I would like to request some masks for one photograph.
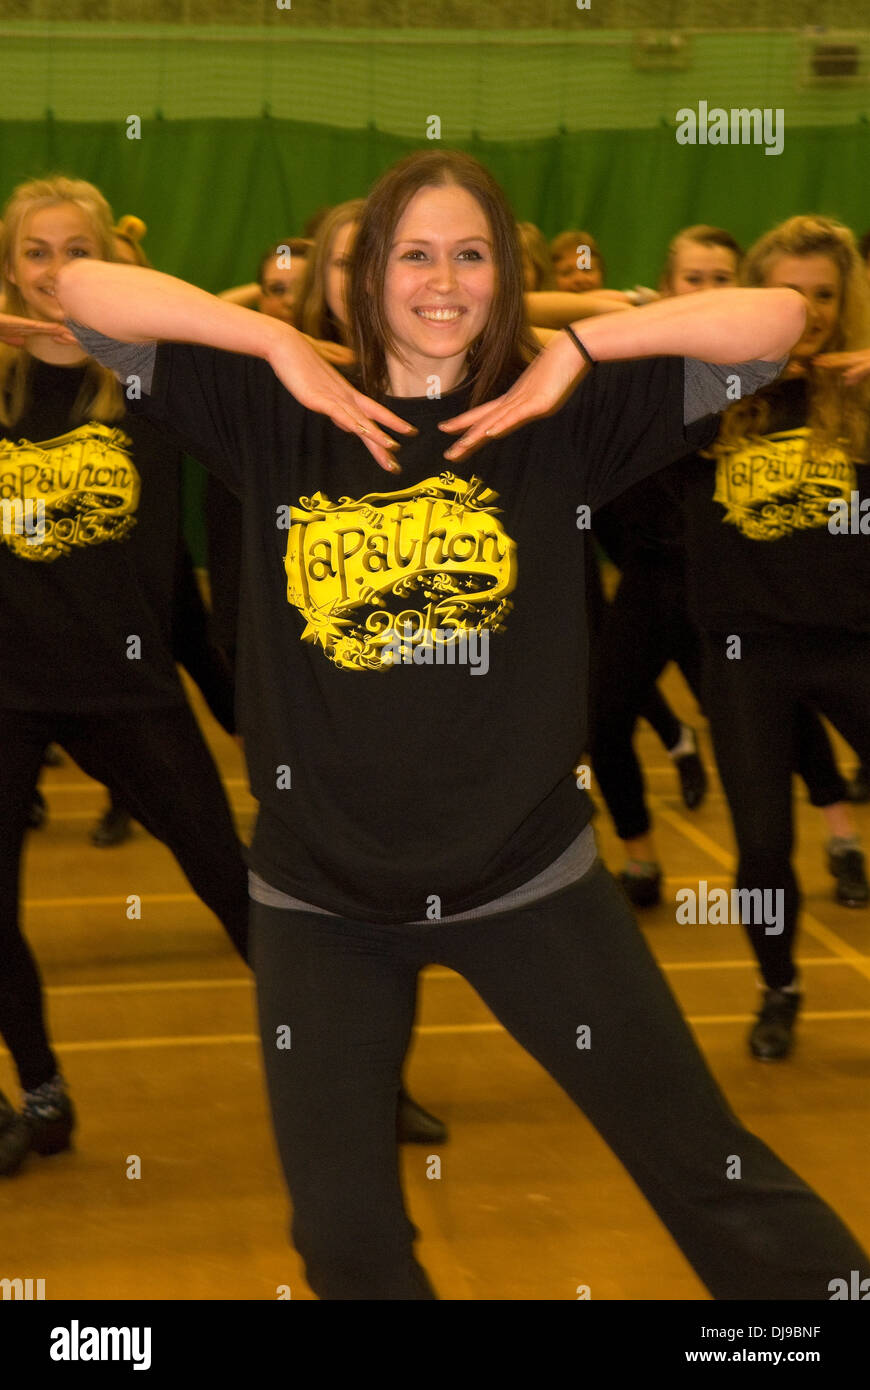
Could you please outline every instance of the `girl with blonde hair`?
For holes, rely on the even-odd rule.
[[[8,312],[0,316],[0,480],[4,510],[0,549],[0,968],[0,1033],[13,1058],[25,1098],[20,1116],[0,1097],[0,1175],[15,1172],[29,1150],[49,1155],[69,1146],[75,1122],[73,1104],[48,1038],[39,971],[19,924],[19,878],[24,837],[44,748],[59,743],[87,774],[104,783],[147,829],[171,849],[195,891],[216,914],[243,957],[247,941],[245,869],[222,783],[185,697],[172,656],[172,601],[178,527],[178,451],[146,422],[127,413],[127,397],[137,390],[135,376],[119,381],[84,351],[65,328],[56,288],[63,268],[75,260],[113,261],[112,216],[103,195],[90,183],[55,175],[16,187],[4,212],[0,267]]]
[[[776,920],[743,922],[763,975],[761,1007],[749,1037],[750,1051],[761,1060],[779,1060],[789,1055],[803,995],[794,955],[800,897],[792,862],[793,836],[792,771],[802,704],[823,713],[867,765],[870,755],[870,544],[853,522],[868,491],[868,384],[846,385],[839,375],[815,364],[820,353],[853,351],[870,346],[870,293],[851,231],[832,219],[813,215],[792,217],[763,236],[747,253],[742,276],[747,287],[790,288],[803,295],[808,309],[806,325],[780,381],[736,401],[724,414],[716,441],[686,469],[690,591],[695,617],[705,634],[705,707],[738,845],[737,887],[779,906]],[[829,867],[838,877],[849,869],[863,880],[863,865],[857,841],[840,833],[829,845]]]

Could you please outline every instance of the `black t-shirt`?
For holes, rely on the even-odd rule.
[[[636,557],[682,574],[685,560],[685,530],[681,502],[683,462],[678,461],[633,485],[596,513],[594,533],[615,565],[622,569]]]
[[[805,381],[797,379],[778,382],[764,393],[772,408],[765,436],[739,440],[736,447],[714,459],[686,459],[683,473],[689,555],[690,604],[700,627],[716,633],[764,632],[786,627],[835,628],[858,632],[870,630],[870,466],[854,464],[842,448],[815,448],[810,457]]]
[[[140,408],[216,473],[243,501],[243,560],[238,675],[242,733],[260,811],[248,863],[274,887],[335,913],[365,920],[402,923],[428,917],[435,896],[442,916],[470,910],[531,879],[559,856],[590,820],[591,800],[576,785],[571,769],[584,742],[587,648],[584,595],[585,507],[595,508],[658,467],[709,441],[716,427],[709,417],[685,427],[683,359],[598,365],[560,410],[450,466],[442,454],[452,441],[436,425],[468,407],[463,387],[436,400],[384,398],[387,405],[420,431],[400,448],[401,475],[390,475],[376,465],[360,440],[300,405],[261,360],[196,346],[163,343],[151,360]],[[81,341],[124,374],[135,367],[138,348],[110,344],[88,331]],[[432,661],[405,664],[395,631],[406,634],[405,655],[430,656]]]
[[[171,653],[173,587],[179,519],[179,454],[147,420],[126,415],[118,424],[71,424],[71,414],[86,368],[59,366],[33,359],[30,406],[14,427],[0,429],[0,504],[5,503],[0,531],[0,705],[11,709],[95,713],[179,704],[184,698]]]

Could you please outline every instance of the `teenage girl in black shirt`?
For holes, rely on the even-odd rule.
[[[768,1061],[788,1056],[802,996],[794,955],[800,896],[792,864],[793,818],[791,775],[803,705],[820,709],[867,764],[870,753],[870,544],[851,524],[853,499],[868,496],[867,388],[845,386],[836,374],[813,365],[817,353],[865,347],[870,337],[870,295],[850,231],[827,218],[809,216],[792,218],[761,238],[748,254],[742,277],[747,285],[797,288],[809,302],[809,319],[782,381],[730,408],[708,457],[686,463],[692,605],[705,634],[705,705],[738,845],[738,888],[777,895],[783,907],[776,931],[758,917],[746,927],[764,979],[761,1011],[748,1041],[754,1055]],[[834,525],[839,508],[846,507],[850,524],[841,533]],[[860,851],[847,840],[834,848],[860,860]]]
[[[418,970],[433,960],[464,973],[506,1027],[568,1091],[617,1153],[716,1298],[827,1298],[831,1269],[863,1269],[869,1260],[831,1210],[734,1118],[711,1076],[618,888],[590,849],[591,804],[570,773],[583,732],[576,712],[586,673],[583,588],[586,510],[710,437],[709,408],[724,404],[724,380],[736,359],[747,382],[769,380],[805,320],[795,293],[719,292],[598,319],[585,327],[586,348],[561,333],[537,358],[523,323],[521,264],[513,216],[499,188],[476,160],[447,151],[423,152],[388,170],[368,198],[355,244],[350,307],[365,394],[329,367],[295,331],[163,276],[93,264],[70,267],[60,276],[59,300],[82,340],[143,386],[142,408],[174,436],[199,439],[202,457],[243,491],[245,536],[240,665],[245,745],[260,813],[249,862],[275,899],[252,902],[253,945],[266,1069],[278,1142],[292,1198],[294,1238],[321,1299],[432,1299],[435,1293],[413,1253],[414,1229],[404,1210],[394,1134],[394,1089],[411,1028]],[[743,1156],[743,1180],[727,1181],[728,1154]]]
[[[0,254],[7,312],[0,347],[0,492],[4,501],[34,523],[29,534],[11,518],[0,537],[0,934],[0,1033],[13,1058],[25,1096],[22,1119],[0,1101],[0,1173],[14,1172],[29,1147],[48,1154],[68,1146],[74,1123],[73,1107],[47,1035],[39,971],[19,926],[19,878],[23,840],[44,748],[53,741],[64,747],[87,774],[104,783],[149,831],[169,846],[197,894],[215,912],[243,957],[247,949],[247,899],[244,861],[219,776],[184,695],[171,652],[172,602],[178,523],[178,454],[145,420],[126,415],[124,394],[111,374],[87,356],[71,336],[60,332],[56,282],[61,266],[79,258],[113,258],[110,209],[96,188],[81,181],[54,177],[21,185],[7,203]]]
[[[629,860],[619,878],[635,906],[653,906],[660,901],[661,871],[645,799],[642,772],[632,745],[633,730],[650,686],[670,659],[678,664],[694,697],[701,703],[701,632],[690,614],[686,578],[686,553],[683,490],[688,471],[682,460],[634,486],[597,513],[593,527],[621,571],[620,585],[608,614],[598,656],[593,745],[593,760],[599,785]],[[830,864],[837,881],[837,900],[851,906],[863,906],[868,901],[868,889],[844,781],[836,768],[830,743],[816,713],[802,704],[796,713],[795,766],[807,784],[811,802],[821,810],[830,831]],[[671,242],[659,286],[664,295],[683,295],[738,284],[742,251],[726,230],[701,224],[681,230]],[[685,751],[691,753],[695,741],[692,734]]]

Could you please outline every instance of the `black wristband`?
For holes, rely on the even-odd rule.
[[[596,360],[590,354],[571,326],[567,325],[564,330],[570,337],[586,361],[591,366],[596,365]]]

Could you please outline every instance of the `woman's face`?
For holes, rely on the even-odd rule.
[[[687,240],[678,242],[675,251],[669,286],[671,296],[737,285],[738,276],[737,258],[734,252],[725,247],[712,245],[704,245]]]
[[[277,264],[278,256],[271,258],[264,264],[260,290],[259,311],[288,323],[294,323],[294,310],[299,291],[305,275],[306,258],[296,253],[290,253],[290,266],[281,266]]]
[[[34,212],[24,218],[18,243],[12,263],[8,270],[9,278],[17,287],[25,303],[28,312],[33,318],[62,323],[65,316],[54,294],[55,277],[60,268],[71,260],[83,257],[100,259],[101,249],[87,216],[75,203],[60,203]]]
[[[347,330],[348,324],[348,316],[346,300],[351,253],[357,230],[357,223],[352,221],[345,224],[334,235],[327,266],[325,296],[327,305],[336,320]]]
[[[455,185],[422,188],[413,196],[396,227],[388,258],[384,289],[385,314],[401,358],[405,359],[415,377],[440,376],[447,382],[441,389],[450,389],[460,378],[467,353],[486,325],[495,292],[496,276],[491,230],[485,212],[472,193]],[[390,358],[390,375],[394,378],[395,359]]]
[[[577,250],[573,250],[558,257],[554,262],[554,270],[558,289],[562,291],[583,292],[603,288],[603,278],[600,261],[594,256],[590,257],[591,263],[588,269],[579,268],[577,264],[578,256]]]
[[[766,273],[765,284],[770,287],[788,287],[796,290],[804,296],[808,306],[807,323],[803,335],[791,351],[791,358],[810,358],[825,350],[837,327],[841,308],[842,288],[842,277],[838,266],[832,258],[824,254],[811,254],[802,256],[781,256],[772,261]]]

